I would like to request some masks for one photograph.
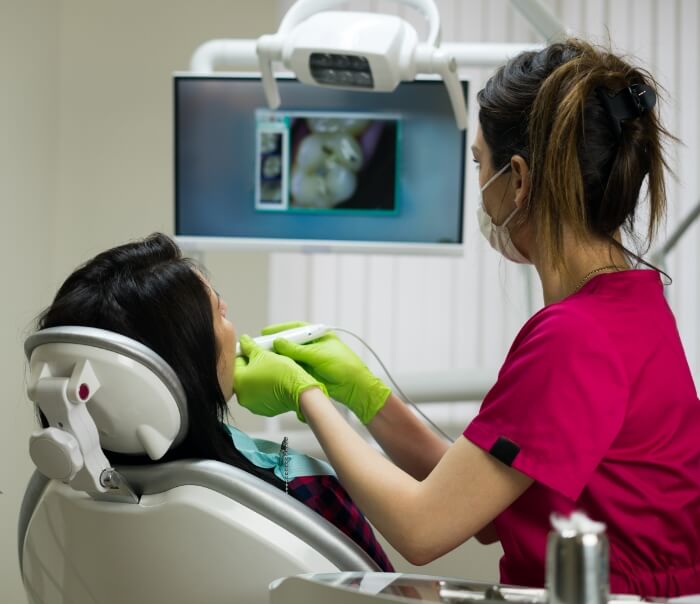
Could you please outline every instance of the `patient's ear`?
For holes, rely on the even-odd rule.
[[[528,199],[530,191],[530,174],[529,167],[525,159],[519,155],[514,155],[511,159],[511,171],[513,176],[511,182],[514,189],[514,201],[517,208],[520,209],[525,205]]]

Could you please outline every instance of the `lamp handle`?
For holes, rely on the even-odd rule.
[[[455,116],[458,128],[464,131],[467,127],[468,118],[463,89],[459,78],[457,61],[452,54],[448,54],[440,48],[435,48],[422,44],[416,48],[413,58],[415,73],[438,74],[444,82]]]
[[[259,38],[256,47],[256,52],[258,56],[258,60],[264,92],[268,106],[272,109],[277,109],[281,103],[279,92],[272,65],[273,61],[281,59],[281,47],[279,35],[264,35]]]

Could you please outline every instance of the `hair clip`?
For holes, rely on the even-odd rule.
[[[644,84],[633,84],[614,93],[603,87],[597,87],[596,92],[610,119],[610,124],[618,139],[622,137],[622,122],[630,119],[634,119],[643,115],[652,109],[656,103],[656,94],[652,88]]]

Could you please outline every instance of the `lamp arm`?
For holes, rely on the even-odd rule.
[[[520,12],[535,30],[543,36],[548,43],[557,42],[569,37],[570,31],[541,0],[511,0],[512,5]]]
[[[208,74],[214,71],[217,66],[224,65],[232,66],[239,70],[254,70],[258,68],[258,58],[256,52],[257,39],[213,39],[201,44],[195,51],[190,60],[190,71],[194,73]]]
[[[696,204],[681,221],[671,234],[663,245],[659,250],[652,254],[651,258],[653,263],[664,265],[666,256],[673,250],[685,233],[690,227],[700,216],[700,199]]]

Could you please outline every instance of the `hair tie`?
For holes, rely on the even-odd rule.
[[[653,89],[645,84],[632,84],[615,93],[604,87],[597,87],[596,92],[610,120],[611,126],[619,141],[622,135],[622,122],[640,117],[650,111],[656,105],[656,94]]]

